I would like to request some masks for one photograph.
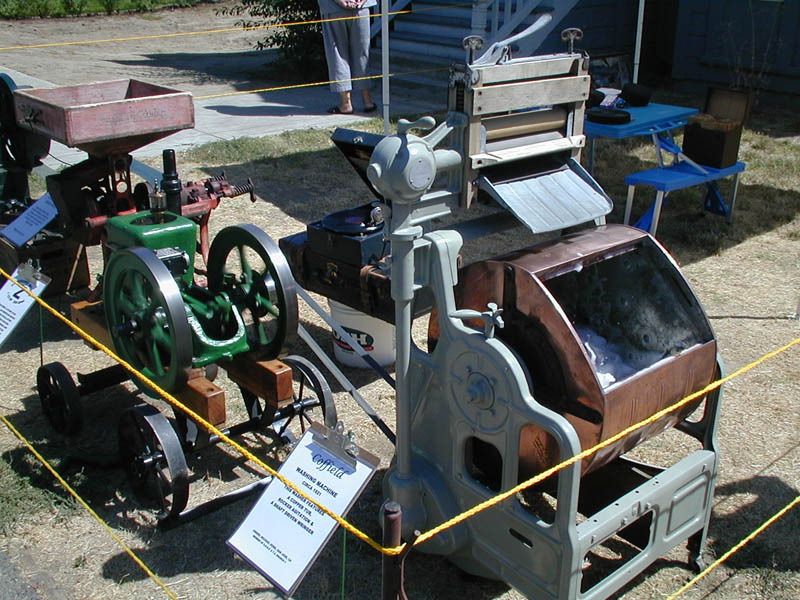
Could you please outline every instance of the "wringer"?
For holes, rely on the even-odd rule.
[[[427,530],[660,411],[719,377],[722,369],[710,323],[677,265],[654,238],[631,227],[603,224],[612,202],[577,160],[585,141],[582,131],[584,105],[590,89],[586,57],[578,53],[511,59],[506,48],[492,48],[482,57],[451,69],[447,118],[437,126],[431,117],[399,122],[397,135],[385,137],[338,129],[333,138],[380,200],[359,210],[366,227],[346,232],[329,228],[320,241],[324,220],[281,242],[300,283],[364,312],[395,322],[397,329],[396,386],[397,396],[396,454],[382,484],[386,499],[401,504],[404,539]],[[417,547],[420,551],[442,555],[472,574],[503,580],[531,598],[604,598],[619,589],[662,554],[687,540],[691,561],[699,565],[709,522],[718,460],[714,439],[721,392],[715,391],[653,421],[535,487],[442,532]],[[594,227],[458,269],[463,242],[510,227],[509,213],[537,235],[595,221]],[[672,427],[698,441],[701,448],[661,468],[626,457],[628,450]],[[479,201],[499,205],[500,212],[434,231],[433,221]],[[412,318],[432,303],[428,352],[411,343]],[[327,246],[345,243],[379,250],[318,258]],[[623,564],[610,571],[601,547],[625,548]],[[380,207],[385,248],[376,245],[368,222]],[[411,132],[433,130],[422,138]]]

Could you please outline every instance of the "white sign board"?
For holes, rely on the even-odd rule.
[[[283,592],[288,595],[292,594],[338,525],[336,521],[275,477],[248,515],[228,541],[229,545]],[[378,460],[362,450],[355,461],[355,468],[347,464],[314,440],[313,429],[307,431],[279,470],[280,474],[293,483],[310,497],[340,516],[346,514],[377,468]]]
[[[7,279],[0,289],[0,347],[21,320],[24,315],[35,301],[31,296],[20,287]],[[33,269],[27,265],[21,265],[13,272],[12,277],[39,297],[50,281],[48,277],[38,274],[35,278]]]
[[[57,209],[49,193],[46,193],[30,206],[18,217],[3,229],[0,234],[4,237],[16,247],[20,247],[23,245],[46,226],[58,213]]]

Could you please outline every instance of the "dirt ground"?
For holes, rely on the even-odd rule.
[[[795,113],[765,111],[758,113],[745,136],[740,157],[749,163],[740,187],[733,226],[701,211],[697,194],[676,194],[663,218],[658,236],[679,262],[711,320],[729,373],[800,335],[798,321],[785,318],[796,310],[799,293],[797,242],[800,236],[799,122]],[[127,385],[90,397],[86,403],[87,430],[76,440],[55,436],[44,422],[34,384],[39,361],[39,320],[30,317],[2,350],[1,363],[8,372],[0,386],[0,410],[55,464],[101,516],[180,598],[279,598],[272,586],[224,545],[251,505],[244,501],[177,530],[158,531],[153,515],[135,500],[121,470],[79,465],[83,457],[111,459],[116,451],[116,420],[122,408],[138,401]],[[716,558],[797,496],[800,485],[800,446],[798,410],[800,349],[795,348],[725,386],[719,434],[721,460],[707,555]],[[259,69],[270,57],[252,51],[251,44],[262,35],[256,32],[165,38],[97,45],[4,51],[3,65],[60,84],[125,77],[139,78],[203,94],[268,85]],[[46,598],[163,598],[163,593],[83,509],[52,508],[23,519],[0,540],[0,546]],[[247,219],[263,228],[275,239],[303,230],[305,224],[329,212],[366,201],[367,193],[342,161],[339,173],[318,168],[332,151],[315,149],[267,159],[210,164],[179,155],[182,178],[208,176],[224,168],[232,181],[252,176],[261,200],[253,206],[227,202],[212,215],[212,230]],[[799,513],[795,509],[684,596],[693,599],[735,600],[740,598],[793,599],[800,597]],[[0,23],[0,46],[213,29],[230,26],[235,19],[215,15],[218,4],[145,15]],[[343,557],[347,598],[363,599],[379,597],[381,560],[373,550],[348,535],[345,549],[340,531],[334,536],[295,595],[298,599],[340,598]],[[410,599],[516,600],[522,597],[504,584],[468,577],[442,559],[412,552],[407,562],[407,588]],[[380,480],[393,449],[346,394],[336,391],[338,413],[362,445],[381,458],[381,469],[351,513],[352,522],[377,539],[380,535],[376,515],[381,502]],[[233,453],[213,448],[189,460],[193,474],[190,505],[257,479],[260,473]],[[660,559],[616,596],[630,600],[666,597],[692,576],[685,562],[685,551],[681,546]],[[623,182],[603,175],[610,167],[640,170],[652,159],[648,147],[633,142],[625,144],[600,143],[595,173],[617,205],[608,221],[620,223],[625,194]],[[73,373],[109,366],[110,359],[89,349],[53,317],[44,316],[44,362],[62,360]],[[4,428],[0,428],[0,451],[13,468],[34,486],[64,496],[49,476],[31,464],[24,449]],[[387,423],[394,425],[393,390],[368,371],[345,370]],[[689,447],[681,435],[671,431],[646,443],[641,457],[669,463]],[[300,318],[318,341],[330,349],[330,335],[319,319],[305,309]],[[517,234],[485,242],[483,250],[525,246],[531,237]],[[246,444],[275,465],[279,454],[260,436],[247,436]],[[275,173],[297,182],[290,187],[274,186]],[[233,393],[228,416],[242,416]],[[67,310],[68,298],[54,299],[57,308]],[[62,459],[75,455],[79,461],[67,466]],[[675,101],[699,103],[699,99],[681,97]],[[301,345],[292,351],[309,355]],[[223,374],[219,382],[230,391]]]
[[[13,46],[157,36],[167,36],[148,39],[117,41],[110,43],[71,45],[46,48],[2,50],[0,64],[21,72],[62,85],[127,78],[140,79],[191,92],[195,96],[209,95],[245,89],[260,89],[268,84],[263,66],[275,58],[273,50],[256,51],[254,44],[268,35],[264,30],[235,31],[236,16],[219,14],[221,10],[236,4],[228,1],[204,3],[190,9],[179,9],[150,13],[54,19],[36,19],[0,22],[0,47],[7,48]],[[207,34],[200,32],[235,29]],[[175,33],[193,33],[172,37]]]

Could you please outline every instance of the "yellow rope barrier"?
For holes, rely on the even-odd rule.
[[[88,45],[169,38],[237,32],[244,32],[264,29],[283,28],[306,25],[317,25],[323,23],[361,19],[378,18],[382,17],[383,13],[309,20],[284,23],[273,23],[257,25],[224,28],[187,32],[178,32],[93,40],[81,40],[69,42],[57,42],[0,47],[0,51],[7,51],[61,47],[65,46]],[[441,9],[441,6],[396,11],[385,13],[390,17],[406,14],[414,14]],[[463,6],[471,6],[471,2],[454,5],[448,5],[448,8]]]
[[[797,497],[755,530],[743,539],[677,591],[668,597],[667,600],[673,600],[681,595],[687,590],[705,577],[734,554],[790,510],[800,503],[800,494]]]
[[[674,411],[688,403],[717,389],[729,381],[744,374],[763,363],[800,343],[800,336],[781,347],[764,355],[760,358],[724,377],[711,383],[700,390],[657,412],[650,417],[625,429],[594,446],[585,450],[574,456],[498,495],[493,497],[425,532],[417,538],[414,545],[422,543],[442,532],[540,482],[567,467],[618,441],[624,437]],[[238,451],[243,456],[261,467],[290,488],[322,510],[348,531],[377,551],[387,555],[398,555],[405,549],[406,544],[390,548],[384,547],[344,519],[306,495],[303,491],[263,462],[250,452],[182,403],[155,383],[150,381],[133,367],[100,342],[74,324],[18,282],[0,267],[0,274],[17,285],[47,310],[79,334],[83,338],[115,360],[127,370],[145,382],[166,400],[184,412],[208,431],[217,435],[223,441]]]
[[[27,448],[54,477],[67,492],[77,500],[101,525],[106,531],[123,549],[144,572],[173,600],[178,600],[177,596],[163,583],[160,579],[111,528],[87,503],[63,478],[49,463],[7,419],[4,415],[0,414],[0,418],[6,426]]]
[[[311,87],[343,82],[368,80],[381,78],[383,75],[372,75],[338,80],[330,80],[326,81],[279,86],[249,90],[221,93],[194,97],[194,100],[204,100],[208,99],[232,96],[279,91]],[[443,67],[439,68],[424,69],[399,73],[391,73],[388,77],[393,77],[414,74],[436,72],[450,69],[448,67]]]
[[[13,283],[34,299],[42,307],[77,333],[84,339],[120,364],[129,372],[144,382],[168,402],[179,409],[209,432],[218,436],[219,439],[237,450],[241,455],[254,463],[305,499],[309,501],[351,533],[378,551],[383,551],[382,546],[366,534],[332,511],[309,496],[300,488],[235,441],[218,428],[204,419],[165,390],[142,374],[137,371],[134,367],[92,336],[81,329],[22,284],[0,267],[0,274]]]

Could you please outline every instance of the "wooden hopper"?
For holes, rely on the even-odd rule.
[[[14,99],[16,120],[20,126],[69,146],[83,150],[93,156],[104,156],[117,153],[125,154],[178,131],[194,127],[194,108],[191,94],[131,79],[51,88],[14,90]]]

